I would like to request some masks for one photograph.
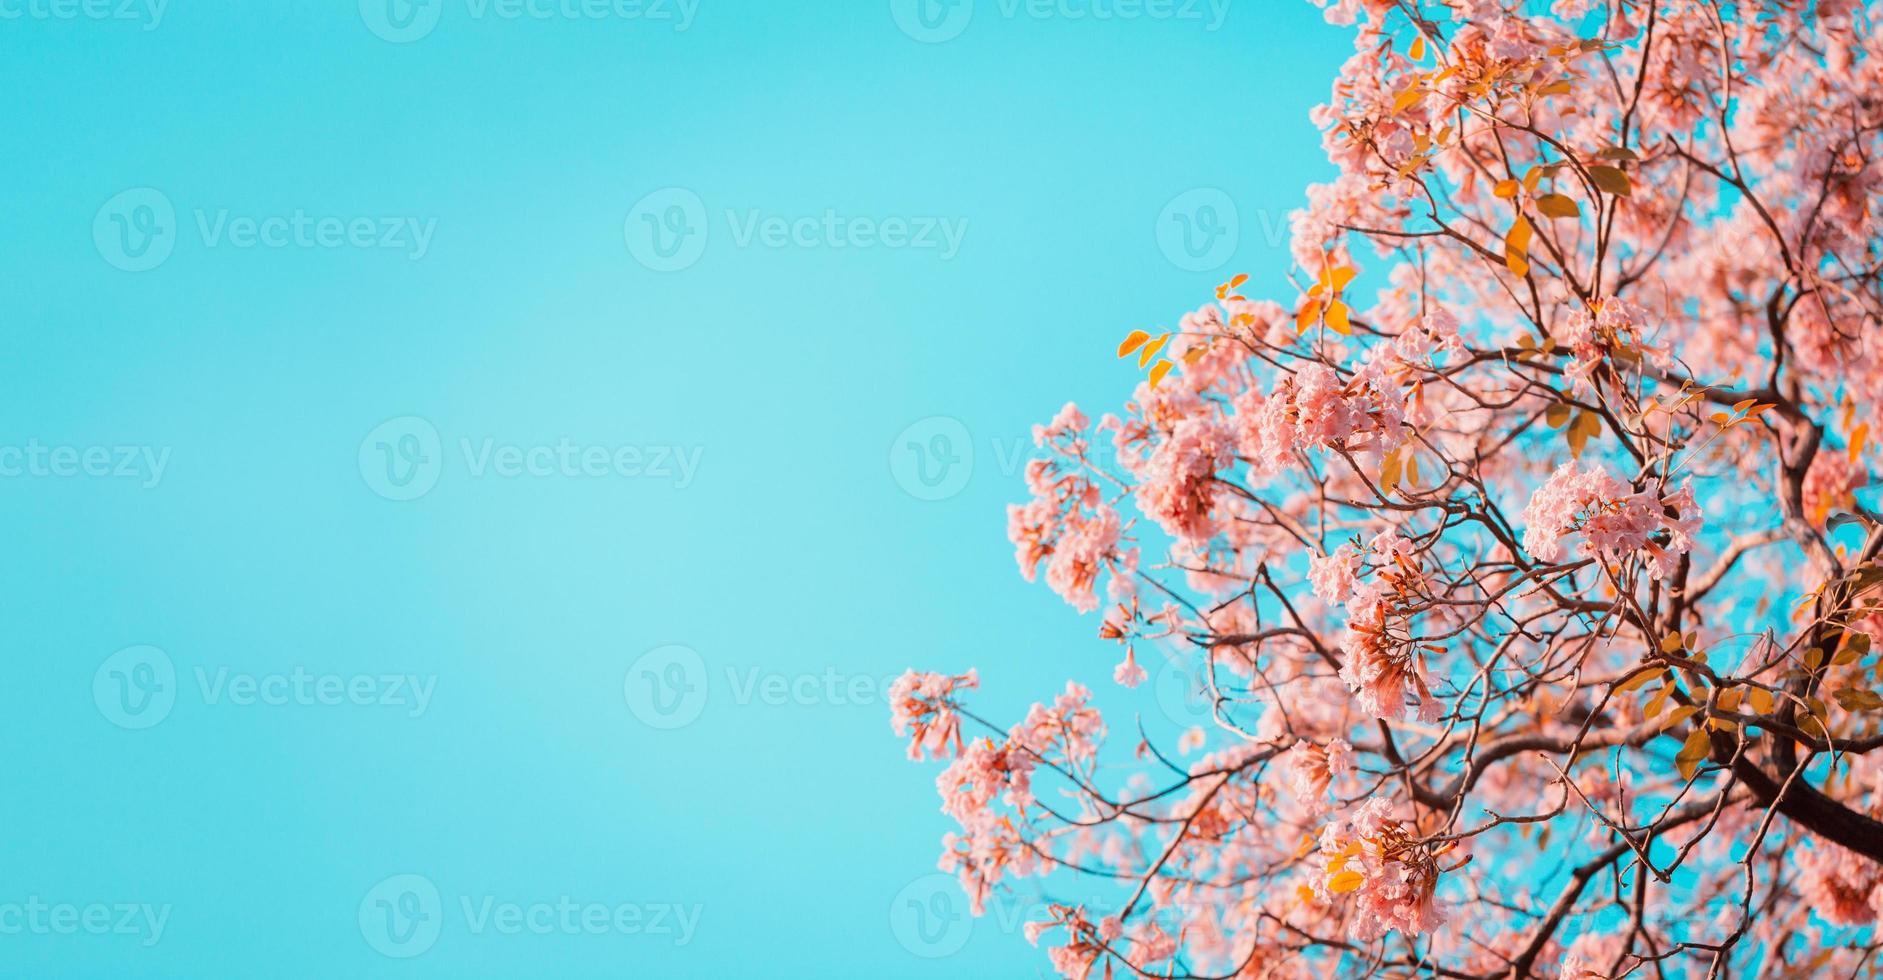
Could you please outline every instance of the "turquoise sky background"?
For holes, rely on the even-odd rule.
[[[4,827],[0,864],[0,976],[149,977],[1009,977],[1044,973],[1012,909],[969,926],[930,878],[944,829],[930,766],[906,763],[880,691],[905,666],[982,670],[981,709],[1007,722],[1077,677],[1125,712],[1157,708],[1110,685],[1117,650],[1045,589],[1020,582],[1003,531],[1030,427],[1073,398],[1096,414],[1122,403],[1138,374],[1110,353],[1127,330],[1172,322],[1235,270],[1282,295],[1287,214],[1326,168],[1308,117],[1350,44],[1306,2],[977,4],[920,11],[884,0],[806,4],[729,0],[639,6],[536,0],[540,19],[498,0],[276,3],[7,0],[0,7],[0,76],[9,98],[0,341],[0,500],[7,509]]]

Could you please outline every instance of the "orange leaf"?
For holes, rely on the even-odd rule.
[[[1527,274],[1529,267],[1527,256],[1533,231],[1531,224],[1526,217],[1519,215],[1515,223],[1507,234],[1505,242],[1506,262],[1513,273],[1521,277]]]
[[[1151,338],[1147,331],[1140,330],[1133,330],[1118,347],[1118,356],[1122,358],[1128,356]]]
[[[1298,334],[1306,332],[1309,328],[1319,317],[1322,304],[1317,300],[1309,300],[1297,314],[1296,321]]]
[[[1351,335],[1350,318],[1350,308],[1345,302],[1336,301],[1328,305],[1326,316],[1326,322],[1329,328],[1342,335]]]
[[[1166,344],[1172,334],[1166,332],[1143,348],[1139,356],[1139,367],[1147,365]]]
[[[1149,382],[1154,389],[1159,384],[1172,368],[1171,362],[1161,359],[1149,372]]]

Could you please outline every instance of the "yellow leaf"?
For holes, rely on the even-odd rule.
[[[1416,81],[1398,94],[1395,99],[1390,113],[1396,115],[1417,104],[1424,97],[1424,92],[1420,83]]]
[[[1590,176],[1598,188],[1610,194],[1622,197],[1630,196],[1632,187],[1629,177],[1619,168],[1606,165],[1594,165],[1588,168]]]
[[[1337,894],[1353,892],[1362,886],[1365,882],[1365,876],[1359,872],[1353,871],[1345,871],[1331,877],[1328,882],[1328,891]]]
[[[1747,703],[1759,714],[1768,714],[1773,710],[1774,702],[1771,692],[1763,688],[1751,688],[1746,695]]]
[[[1405,470],[1405,482],[1411,488],[1416,490],[1420,482],[1420,474],[1417,456],[1411,456],[1406,459]]]
[[[1660,729],[1665,730],[1674,726],[1698,712],[1698,707],[1693,705],[1678,706],[1668,713],[1667,717],[1663,718],[1660,724]]]
[[[1615,685],[1614,693],[1624,693],[1644,686],[1657,676],[1657,671],[1650,669],[1642,671]]]
[[[1601,428],[1600,418],[1588,411],[1582,411],[1577,413],[1574,421],[1566,432],[1566,438],[1573,455],[1579,458],[1589,439],[1600,434]]]
[[[1410,48],[1409,55],[1410,59],[1414,61],[1424,60],[1426,50],[1426,41],[1423,34],[1415,38]]]
[[[1147,365],[1165,345],[1172,334],[1165,332],[1154,341],[1144,346],[1140,353],[1138,362],[1140,367]]]
[[[1544,166],[1532,166],[1526,173],[1523,179],[1523,186],[1526,191],[1534,192],[1546,171]]]
[[[1150,339],[1148,332],[1141,330],[1133,330],[1118,347],[1118,354],[1120,358],[1126,357]]]
[[[1685,643],[1681,634],[1677,632],[1673,632],[1666,635],[1660,643],[1660,648],[1663,653],[1672,653],[1682,648]]]
[[[1554,402],[1545,412],[1546,423],[1552,428],[1560,428],[1570,420],[1571,406],[1563,402]],[[1526,336],[1526,340],[1531,339]]]
[[[1863,452],[1869,431],[1869,426],[1867,422],[1858,425],[1851,433],[1849,454],[1852,463],[1858,462]]]
[[[1149,371],[1149,383],[1155,389],[1172,367],[1171,361],[1161,360]]]
[[[1493,189],[1494,196],[1501,199],[1507,199],[1514,198],[1518,190],[1518,182],[1513,179],[1507,179],[1498,182]]]
[[[1698,727],[1687,738],[1676,757],[1676,765],[1684,779],[1691,779],[1701,761],[1706,758],[1710,747],[1710,741],[1705,727]]]
[[[1402,464],[1400,450],[1396,449],[1389,452],[1383,457],[1380,481],[1383,493],[1390,494],[1399,482],[1402,470]]]
[[[1346,303],[1338,301],[1329,304],[1326,313],[1326,323],[1329,328],[1342,335],[1351,335],[1350,318],[1350,309]]]
[[[1328,281],[1332,290],[1338,292],[1344,289],[1357,275],[1357,269],[1350,267],[1342,266],[1333,268],[1328,275]]]
[[[1576,218],[1580,216],[1580,208],[1576,201],[1564,195],[1558,194],[1548,194],[1538,198],[1536,202],[1539,210],[1547,217],[1556,218]]]

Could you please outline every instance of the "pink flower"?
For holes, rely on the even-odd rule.
[[[1813,524],[1822,527],[1833,508],[1850,508],[1854,500],[1853,492],[1867,483],[1868,474],[1852,463],[1848,453],[1822,447],[1813,458],[1805,476],[1802,487],[1803,506],[1806,518]]]
[[[1310,878],[1310,886],[1320,901],[1348,906],[1351,916],[1349,927],[1354,938],[1367,943],[1394,929],[1412,937],[1430,932],[1444,921],[1434,897],[1439,870],[1433,857],[1391,815],[1393,803],[1375,796],[1360,804],[1349,819],[1328,825],[1319,837],[1322,868]]]
[[[1114,681],[1128,688],[1134,688],[1144,681],[1147,676],[1146,671],[1136,662],[1133,648],[1127,647],[1127,657],[1117,665],[1114,671]]]
[[[1357,552],[1351,543],[1343,543],[1332,554],[1309,556],[1309,578],[1315,595],[1324,601],[1333,604],[1343,603],[1352,594],[1358,562]]]
[[[1578,532],[1584,539],[1577,552],[1616,564],[1632,553],[1641,551],[1648,571],[1657,578],[1674,572],[1676,555],[1688,553],[1701,526],[1701,515],[1689,486],[1663,497],[1657,481],[1649,480],[1646,489],[1637,491],[1596,465],[1584,470],[1573,460],[1562,465],[1535,492],[1523,511],[1525,549],[1538,561],[1555,563],[1563,558],[1562,539]]]

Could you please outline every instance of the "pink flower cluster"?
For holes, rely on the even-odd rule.
[[[1388,379],[1376,361],[1343,382],[1332,368],[1315,362],[1284,378],[1270,395],[1244,398],[1238,405],[1238,441],[1242,454],[1251,460],[1251,473],[1260,478],[1274,477],[1288,467],[1293,452],[1299,449],[1336,448],[1357,451],[1388,451],[1405,440],[1404,395]]]
[[[951,704],[954,691],[978,688],[978,674],[971,668],[966,674],[953,676],[908,670],[892,683],[889,692],[892,728],[898,736],[911,738],[908,757],[919,762],[925,755],[938,759],[960,750],[962,744],[958,715]]]
[[[1557,339],[1570,348],[1572,361],[1564,373],[1580,386],[1585,385],[1606,356],[1618,351],[1629,357],[1646,357],[1657,362],[1666,361],[1666,350],[1650,345],[1646,336],[1645,315],[1643,310],[1624,299],[1612,297],[1595,302],[1593,310],[1577,309],[1570,314]]]
[[[1406,609],[1425,595],[1426,582],[1410,542],[1390,528],[1373,538],[1368,551],[1378,571],[1371,578],[1358,578],[1359,556],[1346,544],[1332,555],[1310,558],[1310,580],[1318,597],[1331,603],[1344,601],[1349,621],[1340,641],[1343,655],[1340,675],[1366,712],[1378,718],[1397,719],[1414,712],[1421,721],[1434,722],[1441,716],[1440,705],[1419,671],[1417,651],[1405,627]]]
[[[1795,849],[1791,853],[1797,863],[1799,891],[1813,910],[1828,922],[1838,925],[1858,926],[1873,923],[1883,914],[1883,866],[1847,849],[1827,841],[1817,840],[1809,847]]]
[[[1328,904],[1351,904],[1348,932],[1357,941],[1369,942],[1395,930],[1412,937],[1435,930],[1444,921],[1435,899],[1438,870],[1431,856],[1408,836],[1400,822],[1391,816],[1393,803],[1376,796],[1361,803],[1347,819],[1323,827],[1318,846],[1324,867],[1311,878],[1310,887],[1317,899]]]
[[[1659,480],[1649,479],[1644,489],[1638,491],[1595,464],[1584,470],[1573,460],[1562,465],[1534,493],[1523,511],[1525,549],[1540,562],[1558,562],[1563,556],[1562,538],[1579,532],[1583,538],[1577,553],[1616,564],[1635,551],[1643,553],[1646,566],[1652,576],[1662,578],[1674,572],[1678,556],[1689,552],[1703,522],[1689,482],[1672,494],[1664,494]]]
[[[1291,776],[1291,786],[1296,796],[1311,813],[1325,812],[1326,796],[1333,779],[1351,773],[1355,768],[1353,748],[1345,739],[1334,738],[1324,747],[1305,740],[1296,743],[1288,758]]]
[[[1135,496],[1138,507],[1174,538],[1190,543],[1206,542],[1217,530],[1214,510],[1219,488],[1215,476],[1234,462],[1234,434],[1215,416],[1199,415],[1182,419],[1134,473],[1140,481]]]
[[[1101,571],[1112,570],[1114,590],[1122,584],[1116,573],[1135,567],[1135,551],[1123,551],[1119,547],[1123,530],[1120,514],[1103,500],[1098,486],[1084,472],[1087,444],[1084,433],[1089,420],[1069,402],[1048,426],[1034,428],[1035,444],[1052,451],[1052,458],[1030,460],[1024,475],[1032,497],[1026,504],[1008,506],[1008,531],[1022,575],[1030,581],[1036,577],[1039,564],[1045,562],[1047,585],[1081,612],[1091,612],[1099,605],[1095,584]]]
[[[1822,526],[1833,508],[1851,508],[1854,491],[1867,483],[1868,475],[1864,469],[1852,463],[1848,453],[1822,448],[1813,458],[1802,483],[1802,504],[1806,516],[1814,524]]]
[[[944,835],[940,870],[956,873],[976,915],[982,914],[993,887],[1008,873],[1026,875],[1038,869],[1039,855],[1022,841],[1018,830],[1002,806],[1024,816],[1034,802],[1030,776],[1041,761],[1054,757],[1067,765],[1090,764],[1106,731],[1100,713],[1088,705],[1090,691],[1074,682],[1049,705],[1034,704],[1023,722],[1012,727],[1002,742],[986,737],[963,741],[959,731],[959,718],[948,699],[956,689],[975,687],[978,681],[973,673],[954,677],[909,671],[891,685],[892,724],[899,735],[911,735],[910,757],[920,759],[925,751],[934,758],[953,757],[936,781],[943,809],[962,829]]]

